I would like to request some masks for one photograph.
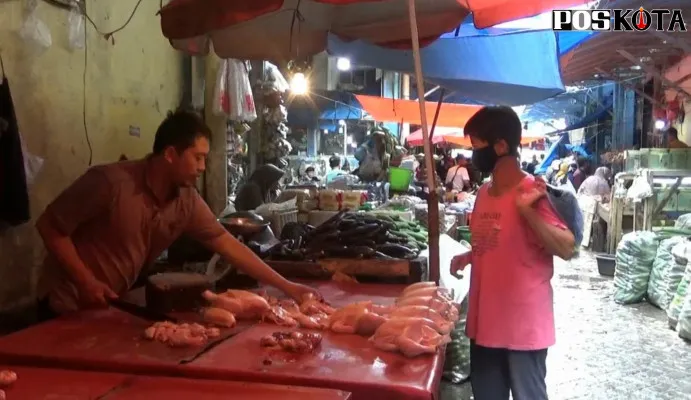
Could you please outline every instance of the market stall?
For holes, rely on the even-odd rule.
[[[261,339],[272,332],[283,330],[309,332],[303,328],[289,328],[266,323],[239,323],[234,330],[222,330],[221,336],[200,346],[172,348],[155,340],[151,341],[143,338],[143,333],[151,323],[110,308],[109,310],[84,312],[77,315],[64,317],[0,338],[0,357],[11,364],[59,368],[68,368],[136,374],[183,376],[192,378],[253,381],[340,389],[353,393],[354,399],[382,398],[387,399],[401,399],[408,398],[431,399],[435,396],[440,379],[444,357],[441,351],[409,358],[397,353],[377,350],[367,336],[323,331],[321,345],[313,353],[299,354],[262,347]],[[334,309],[360,301],[368,301],[383,307],[391,306],[405,287],[400,285],[375,285],[328,282],[314,283]],[[133,301],[143,295],[134,293]]]
[[[7,400],[52,399],[89,400],[94,399],[118,399],[139,400],[155,398],[162,398],[170,400],[193,398],[203,400],[225,399],[230,396],[234,399],[254,400],[261,399],[289,400],[293,399],[308,400],[349,400],[350,393],[337,390],[297,387],[258,383],[232,382],[139,376],[123,374],[81,371],[5,365],[0,366],[0,370],[8,370],[16,373],[18,379],[4,389]]]

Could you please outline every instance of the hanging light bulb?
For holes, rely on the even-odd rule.
[[[292,94],[299,95],[305,95],[308,91],[308,87],[309,87],[307,78],[304,73],[300,72],[296,72],[292,77],[290,82],[290,86]]]
[[[654,125],[655,127],[655,129],[660,130],[664,129],[666,126],[666,122],[663,120],[660,119],[656,120]]]
[[[337,60],[337,69],[340,71],[349,71],[351,68],[351,63],[349,59],[343,57],[339,57]]]

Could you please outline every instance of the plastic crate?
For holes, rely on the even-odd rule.
[[[270,222],[270,226],[273,232],[276,237],[280,237],[281,232],[283,228],[287,223],[292,222],[298,222],[298,211],[296,207],[295,209],[280,211],[276,211],[269,214],[262,214],[261,216],[265,219]]]

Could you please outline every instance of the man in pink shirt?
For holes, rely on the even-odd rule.
[[[467,334],[471,341],[471,382],[475,400],[508,400],[511,392],[514,400],[547,400],[547,393],[545,381],[547,348],[555,343],[552,288],[550,281],[553,275],[553,256],[569,259],[573,255],[575,238],[557,214],[546,196],[545,182],[522,171],[519,164],[517,150],[520,144],[522,128],[519,118],[510,107],[485,107],[472,117],[465,126],[465,133],[470,136],[473,148],[472,164],[483,173],[491,173],[492,180],[480,187],[471,219],[472,251],[454,258],[450,271],[456,276],[467,264],[472,264],[467,323]]]

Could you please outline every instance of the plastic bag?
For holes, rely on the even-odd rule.
[[[675,228],[682,229],[691,229],[691,213],[687,214],[685,214],[680,216],[676,221],[675,224]]]
[[[69,28],[68,35],[68,41],[71,49],[73,50],[84,49],[86,37],[85,32],[85,18],[77,2],[73,1],[72,3],[72,7],[68,15],[68,24]]]
[[[36,50],[41,51],[41,52],[49,48],[52,44],[52,36],[48,27],[37,15],[37,1],[28,1],[25,11],[27,15],[19,31],[19,34],[22,39],[32,44]]]
[[[640,202],[644,199],[653,196],[653,192],[652,188],[646,178],[642,176],[637,176],[639,177],[634,178],[633,182],[631,186],[627,192],[627,198],[631,199],[635,202]]]
[[[614,279],[614,301],[620,304],[630,304],[643,301],[647,293],[648,284],[653,264],[659,243],[659,238],[655,233],[646,231],[630,232],[623,236],[616,250],[616,267]]]
[[[289,90],[290,86],[286,79],[277,67],[269,62],[265,62],[265,71],[267,75],[267,80],[273,83],[274,89],[280,92],[285,92]]]
[[[649,280],[647,293],[649,302],[654,305],[664,310],[666,310],[675,294],[686,268],[685,264],[678,264],[675,259],[672,253],[672,249],[678,245],[684,246],[685,238],[679,236],[666,239],[661,241],[656,254]]]
[[[222,60],[217,73],[217,77],[215,89],[213,110],[215,114],[228,116],[229,119],[237,121],[245,121],[250,122],[256,119],[257,117],[251,86],[245,65],[242,61],[233,59]]]
[[[684,305],[684,300],[687,294],[688,288],[691,281],[691,264],[688,263],[688,258],[691,253],[687,242],[682,245],[675,246],[672,251],[673,254],[677,263],[685,266],[685,270],[684,275],[678,286],[670,304],[667,309],[668,323],[671,330],[676,328],[681,311],[682,306]]]
[[[691,292],[687,291],[685,296],[683,302],[678,319],[678,323],[676,329],[680,338],[691,341]]]
[[[568,185],[563,185],[559,187],[554,187],[547,184],[547,192],[549,200],[563,221],[574,236],[575,240],[575,248],[579,249],[583,240],[584,221],[582,212],[575,193],[575,190],[569,190],[565,188]],[[572,189],[574,188],[569,181]]]

